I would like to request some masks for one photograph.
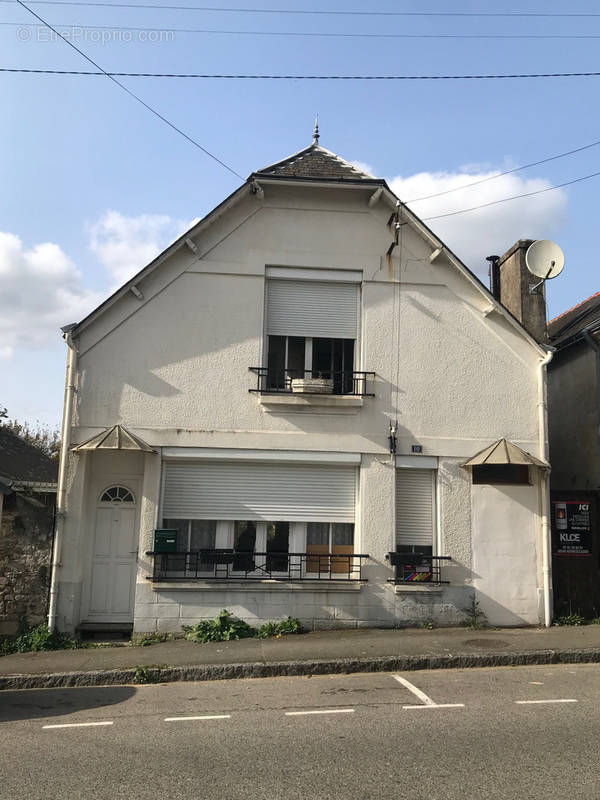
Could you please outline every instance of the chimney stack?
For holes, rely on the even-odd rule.
[[[541,282],[528,269],[525,262],[525,253],[534,240],[527,239],[516,242],[497,262],[497,268],[499,272],[499,285],[501,302],[522,324],[532,337],[541,343],[547,342],[546,301],[544,281],[532,294],[529,288]]]

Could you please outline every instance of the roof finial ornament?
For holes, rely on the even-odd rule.
[[[318,113],[315,119],[315,122],[313,134],[313,145],[318,145],[319,143],[319,132],[318,117]]]

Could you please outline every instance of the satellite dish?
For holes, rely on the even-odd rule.
[[[562,271],[564,267],[564,254],[561,248],[555,243],[549,240],[539,240],[532,243],[527,250],[525,256],[526,266],[531,273],[543,281],[557,277]]]

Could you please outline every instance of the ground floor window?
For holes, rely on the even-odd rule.
[[[333,523],[313,522],[307,524],[306,550],[308,554],[316,556],[307,559],[306,571],[318,573],[327,572],[331,569],[331,573],[348,573],[351,569],[351,559],[347,557],[354,553],[354,525],[349,523]]]
[[[396,582],[431,582],[434,578],[434,546],[436,530],[436,470],[421,468],[402,468],[396,469],[396,516],[395,557],[393,561],[396,571]]]
[[[181,571],[193,569],[195,564],[198,571],[209,572],[215,571],[215,564],[229,564],[232,573],[287,573],[292,577],[300,577],[304,574],[314,574],[320,577],[327,572],[333,575],[348,575],[355,570],[352,557],[354,550],[354,524],[331,522],[306,522],[238,520],[199,520],[163,518],[163,528],[177,531],[177,553],[181,555]],[[169,561],[173,565],[178,557],[170,554]]]

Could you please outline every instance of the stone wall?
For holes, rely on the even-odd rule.
[[[36,625],[45,620],[47,610],[48,591],[50,576],[51,549],[55,495],[37,494],[30,497],[18,493],[5,496],[0,525],[0,635],[13,635],[23,628]]]

